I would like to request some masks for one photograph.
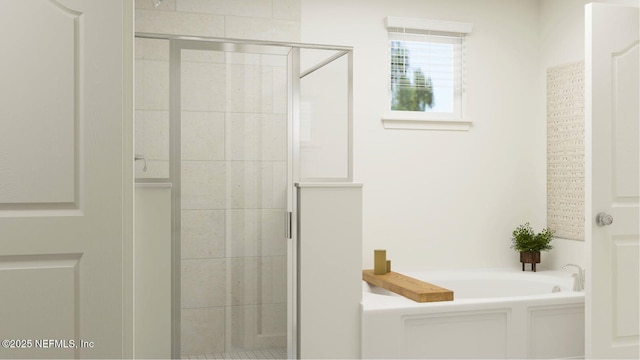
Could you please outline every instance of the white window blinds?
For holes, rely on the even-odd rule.
[[[460,117],[462,97],[464,85],[464,63],[465,51],[464,42],[465,36],[471,29],[471,24],[389,17],[386,22],[389,35],[390,87],[391,97],[391,111],[412,111],[442,114],[446,117]]]

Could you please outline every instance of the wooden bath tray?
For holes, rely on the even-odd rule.
[[[363,280],[371,284],[396,293],[418,302],[427,302],[452,301],[454,297],[453,291],[413,278],[398,273],[392,272],[382,275],[374,275],[373,270],[363,270],[362,275]]]

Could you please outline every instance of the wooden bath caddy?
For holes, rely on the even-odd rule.
[[[418,302],[452,301],[454,297],[453,291],[413,278],[398,273],[392,272],[382,275],[374,275],[373,270],[363,270],[362,274],[363,280],[371,284],[396,293]]]

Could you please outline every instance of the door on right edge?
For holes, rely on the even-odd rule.
[[[639,74],[639,8],[594,3],[586,6],[586,52],[585,56],[586,74],[585,164],[586,206],[587,275],[586,298],[586,358],[639,358],[639,222],[640,177]]]

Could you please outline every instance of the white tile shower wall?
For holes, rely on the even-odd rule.
[[[136,32],[143,32],[218,37],[295,42],[300,41],[300,0],[167,0],[155,9],[151,0],[136,0]]]
[[[232,338],[232,344],[233,348],[255,349],[266,348],[273,348],[282,347],[283,343],[282,339],[286,337],[286,303],[273,304],[237,306],[231,306],[232,321],[240,326],[233,327]],[[260,336],[253,336],[249,334],[260,334]]]
[[[282,240],[284,237],[284,230],[282,224],[282,209],[236,209],[226,211],[230,216],[228,225],[231,236],[230,252],[232,257],[280,256],[286,256],[286,244]]]
[[[136,166],[136,177],[141,178],[167,178],[169,174],[169,64],[168,59],[169,53],[168,41],[162,40],[136,39],[135,43],[136,49],[135,55],[136,75],[135,83],[136,89],[136,114],[135,130],[136,144],[135,153],[145,155],[147,163],[147,171],[143,172],[143,163],[137,162]]]
[[[257,0],[245,1],[223,0],[216,1],[204,0],[178,0],[177,9],[179,11],[201,13],[233,15],[237,15],[249,17],[271,17],[272,1],[270,0]]]
[[[198,355],[217,352],[225,347],[225,338],[224,327],[220,327],[219,324],[224,324],[225,320],[225,307],[205,307],[203,308],[183,309],[181,315],[181,348],[183,354],[198,354]]]
[[[135,114],[136,116],[135,132],[136,140],[136,153],[144,155],[147,162],[147,172],[143,171],[144,166],[140,162],[136,164],[136,176],[143,178],[164,178],[168,177],[169,167],[168,158],[169,160],[169,112],[164,110],[136,110]]]
[[[182,147],[182,153],[181,155],[183,160],[207,160],[209,161],[224,160],[225,140],[225,124],[224,113],[220,112],[205,112],[183,111],[181,118],[182,125],[181,129]]]
[[[182,161],[181,186],[181,201],[182,209],[226,209],[227,169],[226,163],[222,161]]]
[[[262,40],[283,41],[283,42],[292,41],[294,34],[299,34],[300,22],[290,20],[268,19],[230,16],[225,16],[225,35],[231,38],[252,39]]]
[[[287,118],[285,114],[258,114],[254,113],[250,110],[251,113],[228,113],[227,118],[231,148],[231,160],[243,160],[278,161],[282,162],[287,160]]]
[[[181,257],[185,259],[216,258],[221,258],[225,257],[225,210],[181,210]]]
[[[286,58],[281,56],[228,54],[211,51],[182,51],[182,117],[181,139],[182,147],[182,297],[182,356],[269,347],[284,347],[286,336],[286,247],[282,225],[282,213],[286,207],[286,167],[287,85]],[[155,9],[149,1],[136,1],[136,31],[143,32],[286,41],[299,41],[300,15],[299,1],[210,1],[166,0]],[[138,104],[137,151],[147,154],[149,165],[163,160],[167,168],[150,167],[147,176],[166,176],[168,169],[168,44],[151,40],[136,40]]]
[[[204,259],[182,259],[181,284],[181,304],[182,308],[196,308],[222,306],[226,306],[226,299],[225,292],[220,290],[226,288],[226,272],[229,259],[222,258]]]
[[[182,84],[189,84],[189,86],[182,86],[181,90],[181,106],[183,111],[224,111],[227,93],[226,84],[226,66],[223,64],[210,63],[182,62],[181,75]],[[188,54],[191,51],[183,51]]]
[[[235,257],[230,259],[231,263],[231,305],[253,305],[279,303],[283,303],[286,296],[286,285],[277,272],[286,267],[286,256],[261,256],[259,257]]]
[[[286,89],[286,62],[267,56],[224,54],[216,52],[183,51],[182,82],[182,232],[182,310],[221,308],[225,313],[224,321],[207,325],[206,331],[214,331],[230,338],[216,344],[221,347],[211,348],[211,343],[200,337],[201,341],[184,341],[183,356],[285,345],[286,332],[277,326],[287,320],[281,309],[286,309],[286,245],[282,223],[283,213],[286,206],[286,114],[274,113],[274,105],[281,95],[273,95],[274,91]],[[183,327],[183,337],[204,324],[189,320]],[[272,309],[284,317],[279,320],[269,313]]]

